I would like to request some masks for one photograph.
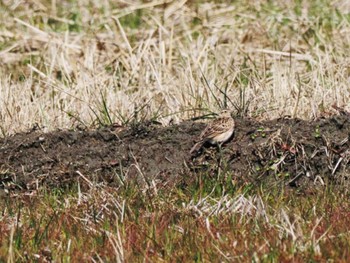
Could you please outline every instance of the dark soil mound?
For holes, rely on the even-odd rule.
[[[111,185],[117,185],[126,180],[135,180],[148,183],[152,180],[159,182],[169,182],[180,181],[187,177],[192,177],[199,173],[211,176],[223,171],[229,172],[238,180],[254,182],[269,181],[282,181],[287,185],[293,186],[321,184],[328,181],[347,183],[350,172],[349,162],[350,150],[350,116],[335,116],[330,118],[309,122],[297,119],[279,119],[263,122],[257,122],[253,120],[237,120],[237,126],[233,139],[220,149],[214,147],[204,148],[198,156],[189,156],[189,151],[205,124],[190,121],[165,128],[150,124],[141,124],[128,128],[118,129],[111,127],[90,131],[59,131],[48,133],[37,131],[17,134],[0,140],[0,188],[7,190],[16,189],[31,190],[43,185],[51,187],[64,187],[76,182],[78,178],[82,182],[105,182]]]

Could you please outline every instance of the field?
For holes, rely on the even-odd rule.
[[[4,1],[0,5],[0,261],[15,262],[148,261],[249,262],[347,262],[350,257],[350,195],[349,191],[350,129],[350,6],[348,1],[199,1],[101,1]],[[230,108],[238,124],[233,139],[220,149],[208,147],[196,158],[188,154],[205,123],[223,108]]]

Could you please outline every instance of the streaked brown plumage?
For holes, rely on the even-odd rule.
[[[230,112],[226,110],[223,110],[217,119],[207,125],[200,135],[199,140],[192,148],[190,151],[191,154],[201,149],[204,143],[208,142],[214,145],[220,145],[224,143],[231,138],[234,131],[235,125],[234,119],[232,117]]]

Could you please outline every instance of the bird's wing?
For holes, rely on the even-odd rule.
[[[229,127],[228,128],[228,123],[226,119],[224,119],[220,118],[215,120],[204,129],[200,136],[201,140],[210,139],[214,137],[219,133],[225,132]]]

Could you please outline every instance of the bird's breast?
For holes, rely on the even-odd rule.
[[[231,129],[223,133],[219,134],[212,139],[213,143],[214,142],[220,143],[225,142],[232,136],[234,129]]]

